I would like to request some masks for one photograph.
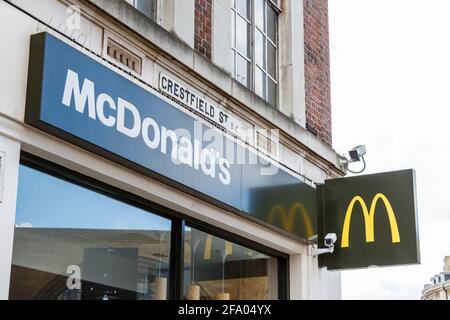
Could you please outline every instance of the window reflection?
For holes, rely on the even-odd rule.
[[[262,300],[278,298],[278,259],[211,235],[193,228],[187,227],[185,231],[185,261],[184,288],[185,298],[189,300]]]
[[[98,299],[112,300],[125,299],[166,299],[169,269],[171,221],[98,193],[22,165],[20,171],[10,290],[10,299],[57,299],[61,300]]]

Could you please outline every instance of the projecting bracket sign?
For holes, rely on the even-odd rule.
[[[411,264],[420,263],[415,178],[414,169],[328,180],[318,190],[319,201],[322,205],[319,210],[319,244],[323,243],[324,235],[331,233],[336,233],[337,237],[333,253],[319,256],[319,265],[332,269],[365,268],[363,267]]]

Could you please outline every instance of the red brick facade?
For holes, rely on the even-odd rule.
[[[212,52],[212,0],[195,0],[195,20],[194,43],[194,48],[201,54],[211,60]]]
[[[304,0],[304,34],[305,56],[306,123],[307,129],[329,145],[332,143],[331,112],[330,79],[329,46],[328,11],[328,0]]]

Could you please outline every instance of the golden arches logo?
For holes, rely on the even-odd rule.
[[[341,248],[345,248],[349,247],[349,238],[350,224],[354,205],[358,202],[361,206],[364,218],[365,226],[365,232],[366,242],[374,242],[374,218],[376,207],[378,200],[382,200],[386,208],[391,230],[392,243],[400,243],[400,236],[395,215],[392,207],[389,201],[386,196],[381,193],[377,193],[373,199],[369,210],[366,204],[362,197],[358,196],[355,196],[350,203],[348,207],[345,215],[342,233]]]
[[[285,230],[289,232],[293,231],[296,214],[296,212],[300,212],[302,218],[305,225],[306,233],[308,239],[314,235],[314,231],[310,216],[308,212],[302,203],[298,202],[292,205],[288,214],[285,209],[282,205],[278,204],[274,205],[270,211],[268,217],[268,222],[272,223],[275,217],[276,216],[280,217],[282,225]]]

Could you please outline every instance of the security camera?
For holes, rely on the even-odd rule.
[[[311,254],[315,257],[321,254],[328,253],[333,253],[334,251],[334,244],[336,243],[337,239],[337,235],[334,233],[328,233],[324,238],[324,245],[328,248],[318,248],[317,245],[314,245],[313,248],[313,254]]]
[[[329,233],[325,236],[324,241],[325,246],[329,248],[333,247],[337,240],[337,235],[334,233]]]
[[[366,166],[366,162],[365,161],[364,156],[366,153],[366,149],[365,145],[360,145],[351,149],[349,152],[350,159],[345,158],[347,157],[342,156],[341,159],[341,163],[345,168],[347,170],[352,173],[357,173],[355,174],[361,173],[365,170]],[[363,168],[359,171],[353,171],[349,169],[349,164],[354,162],[358,162],[360,161],[364,162],[363,163]]]
[[[353,162],[356,162],[361,160],[362,158],[366,153],[366,149],[365,145],[360,145],[355,147],[349,151],[350,160]]]

